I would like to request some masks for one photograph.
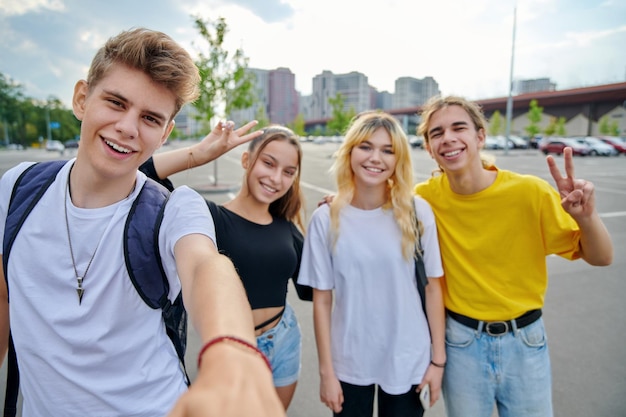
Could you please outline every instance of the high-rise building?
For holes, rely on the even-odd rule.
[[[268,117],[269,87],[269,70],[250,68],[245,69],[254,75],[254,83],[253,90],[256,96],[256,101],[252,106],[246,109],[240,109],[232,111],[229,117],[238,126],[249,121],[262,117]]]
[[[354,110],[356,113],[371,109],[373,106],[372,97],[367,76],[358,72],[352,72],[345,74],[334,74],[330,71],[325,70],[320,74],[314,77],[312,83],[311,113],[312,119],[319,119],[330,118],[332,115],[332,108],[329,100],[335,98],[339,92],[343,98],[344,102],[344,111]]]
[[[277,68],[279,69],[269,71],[268,117],[271,122],[285,125],[293,122],[298,114],[299,106],[299,97],[295,87],[295,75],[287,68]]]
[[[419,106],[424,104],[432,97],[440,94],[438,83],[431,77],[429,76],[422,79],[418,79],[411,77],[401,77],[395,80],[395,92],[393,102],[393,108],[403,108]]]
[[[201,122],[197,119],[198,112],[192,104],[189,103],[184,105],[174,119],[176,129],[182,138],[190,138],[198,136],[201,130]]]
[[[374,96],[374,108],[382,110],[388,110],[393,108],[393,99],[394,95],[386,90],[381,92],[375,91]]]
[[[537,79],[515,80],[513,86],[513,90],[517,95],[536,92],[549,91],[556,91],[556,83],[551,82],[550,78],[541,78]]]
[[[249,108],[232,111],[230,117],[237,125],[256,119],[263,118],[267,118],[271,123],[286,124],[293,122],[297,115],[299,110],[299,97],[295,87],[295,75],[287,68],[278,68],[274,70],[267,70],[252,68],[246,69],[255,75],[255,82],[254,89],[257,99],[254,105]]]

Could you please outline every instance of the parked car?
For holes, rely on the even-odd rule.
[[[78,148],[79,144],[79,140],[75,139],[69,139],[71,140],[67,140],[64,144],[64,147],[67,149],[74,148]]]
[[[589,155],[591,149],[587,144],[578,142],[577,140],[570,138],[544,138],[539,145],[539,150],[547,155],[551,153],[558,155],[562,155],[565,147],[572,147],[573,155],[584,156]]]
[[[408,139],[409,143],[412,148],[423,148],[423,145],[424,141],[423,136],[412,135],[408,135]]]
[[[614,147],[619,153],[623,153],[626,154],[626,141],[625,139],[620,137],[615,137],[606,136],[602,137],[597,138],[608,144]]]
[[[499,139],[501,137],[495,136],[488,136],[485,138],[485,142],[484,149],[489,150],[503,149],[504,147],[504,142]]]
[[[527,141],[523,138],[518,136],[510,135],[509,138],[509,148],[520,149],[527,149],[529,146],[529,142]]]
[[[57,140],[48,140],[46,144],[46,150],[49,151],[56,151],[63,152],[65,148],[65,147],[61,141]]]
[[[589,145],[590,149],[589,155],[594,156],[598,155],[603,156],[615,156],[620,154],[613,146],[606,143],[595,137],[581,137],[576,139],[579,143],[583,143]]]

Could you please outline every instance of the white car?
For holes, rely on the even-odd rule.
[[[615,156],[619,154],[619,153],[614,147],[595,137],[584,137],[582,138],[578,138],[576,139],[578,142],[587,144],[590,148],[589,155],[611,156]]]
[[[56,140],[48,140],[46,144],[46,150],[49,151],[57,151],[62,152],[66,149],[65,148],[64,144],[60,141]]]

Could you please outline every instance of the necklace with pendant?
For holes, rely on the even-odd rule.
[[[67,185],[65,189],[65,199],[64,203],[65,221],[71,257],[77,283],[77,287],[76,290],[78,295],[79,305],[81,304],[84,293],[83,282],[88,272],[92,262],[103,239],[106,232],[106,228],[98,241],[93,253],[91,256],[86,268],[83,274],[79,276],[74,255],[70,233],[67,207],[68,203],[68,197],[71,196],[70,185],[70,175],[68,175]]]

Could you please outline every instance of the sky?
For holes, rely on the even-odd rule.
[[[366,75],[370,85],[380,91],[394,92],[395,80],[400,77],[424,78],[431,75],[438,83],[441,93],[461,95],[471,99],[507,97],[513,56],[513,79],[551,78],[559,90],[626,81],[626,0],[382,0],[371,2],[358,0],[0,0],[0,72],[23,86],[26,96],[43,99],[54,95],[69,107],[75,82],[86,77],[91,59],[108,38],[132,27],[145,27],[165,32],[181,44],[194,56],[207,49],[193,24],[193,15],[214,20],[223,16],[228,26],[224,47],[231,51],[242,48],[250,67],[264,69],[288,68],[295,74],[296,88],[303,95],[311,94],[312,78],[326,70],[341,75],[355,70]]]

